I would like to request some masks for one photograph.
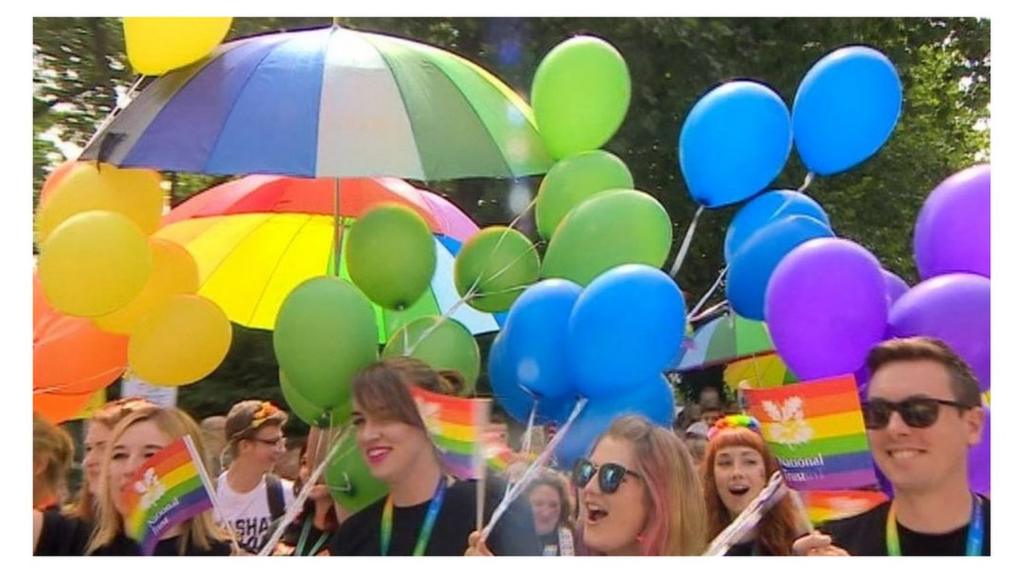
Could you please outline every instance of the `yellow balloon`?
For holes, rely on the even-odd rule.
[[[72,168],[54,187],[40,207],[37,220],[37,237],[40,242],[44,241],[54,229],[73,215],[92,210],[107,210],[119,213],[130,219],[147,235],[156,231],[160,225],[164,202],[164,192],[160,185],[161,179],[158,172],[147,169],[123,169],[107,164],[101,164],[98,169],[95,163],[81,162]]]
[[[110,314],[95,319],[94,323],[103,330],[108,332],[128,335],[147,313],[177,294],[193,294],[199,289],[199,277],[197,265],[191,254],[183,247],[176,243],[163,239],[151,238],[149,242],[153,265],[151,274],[144,288],[128,305]]]
[[[132,67],[141,74],[155,76],[193,63],[207,56],[223,41],[231,26],[232,17],[125,17],[123,21],[127,55]]]
[[[136,225],[123,215],[108,211],[88,211],[71,217],[52,232],[42,246],[38,264],[38,274],[47,299],[54,308],[71,316],[94,317],[105,315],[125,306],[137,296],[145,285],[151,272],[152,260],[146,238]]]
[[[129,366],[133,373],[148,383],[163,386],[179,386],[196,382],[213,372],[221,363],[226,356],[232,340],[232,329],[226,314],[212,301],[198,295],[175,295],[143,318],[132,332],[129,342],[128,355]]]

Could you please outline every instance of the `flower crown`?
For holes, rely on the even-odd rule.
[[[250,429],[258,429],[261,425],[281,412],[281,410],[268,401],[262,401],[258,409],[253,413],[251,422],[249,426]]]
[[[724,429],[731,428],[746,428],[760,434],[761,430],[760,424],[757,419],[751,416],[740,414],[735,415],[728,415],[717,420],[713,426],[708,432],[708,438],[709,440]]]

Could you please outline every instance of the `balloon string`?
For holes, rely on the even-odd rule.
[[[704,209],[704,205],[700,205],[694,215],[672,267],[669,275],[675,277],[682,266],[683,262],[688,251],[699,219]]]
[[[806,176],[803,183],[797,191],[802,193],[809,187],[814,180],[815,176],[813,172],[809,172]]]
[[[285,531],[301,511],[312,490],[323,473],[328,463],[332,460],[343,444],[343,440],[352,432],[351,424],[346,424],[344,433],[333,445],[330,452],[311,474],[302,489],[284,515],[271,537],[259,552],[258,556],[265,556],[269,555],[283,535]]]
[[[725,266],[720,272],[716,280],[694,307],[687,318],[688,321],[692,321],[697,317],[704,305],[722,283],[728,270],[728,266]],[[722,303],[715,305],[719,307]]]
[[[341,278],[340,266],[343,228],[341,214],[340,178],[335,178],[334,183],[334,211],[333,248],[333,261],[334,265],[333,270],[336,277]]]
[[[518,498],[551,456],[555,448],[564,438],[572,424],[580,414],[587,403],[587,398],[580,398],[569,417],[542,452],[531,464],[520,479],[516,482],[515,486],[501,501],[496,508],[488,523],[481,532],[481,541],[485,541],[496,524],[514,501]]]

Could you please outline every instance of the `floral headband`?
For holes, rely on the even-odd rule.
[[[249,428],[254,429],[258,428],[267,421],[282,413],[281,410],[268,401],[262,401],[258,409],[253,413],[251,422]]]
[[[727,428],[746,428],[760,434],[761,430],[760,424],[756,418],[746,415],[740,414],[738,415],[728,415],[717,420],[713,426],[708,432],[708,440],[712,439],[715,435]]]

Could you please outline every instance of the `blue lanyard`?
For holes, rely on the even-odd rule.
[[[972,495],[973,499],[971,520],[969,526],[965,556],[982,556],[984,533],[984,515],[981,499],[976,495]],[[891,505],[888,513],[886,529],[886,540],[887,552],[889,556],[901,556],[901,550],[895,514],[895,506]]]

